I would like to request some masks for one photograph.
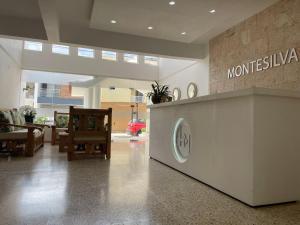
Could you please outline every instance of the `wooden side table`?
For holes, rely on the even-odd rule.
[[[59,152],[67,152],[68,150],[68,144],[69,138],[69,134],[65,132],[60,132],[59,135]]]

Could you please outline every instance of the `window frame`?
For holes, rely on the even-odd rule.
[[[66,45],[56,44],[52,44],[52,49],[51,49],[53,54],[66,55],[70,55],[70,46]],[[66,47],[67,51],[67,53],[60,52],[56,52],[54,51],[55,47],[64,47],[62,48]]]
[[[158,66],[159,60],[159,58],[155,56],[145,55],[144,55],[143,59],[144,57],[144,64],[145,64],[153,66]],[[148,60],[148,63],[146,59],[147,58],[156,58],[156,64],[155,64],[150,63],[154,61]]]
[[[22,47],[26,50],[34,51],[38,52],[42,52],[43,50],[43,44],[42,42],[32,41],[24,41],[24,46]],[[31,48],[28,47],[28,43],[29,45],[32,44],[37,44],[35,45],[39,47],[35,49]]]
[[[140,63],[139,62],[139,55],[132,53],[124,53],[123,56],[123,61],[127,63],[136,64]],[[127,58],[126,55],[128,56],[131,55],[132,56],[136,56],[136,62],[132,62],[125,59]]]
[[[90,48],[78,47],[77,50],[77,56],[81,57],[88,58],[92,59],[95,58],[95,50]],[[91,53],[93,54],[89,56],[87,55],[80,55],[80,51],[85,51]]]
[[[101,59],[104,60],[115,62],[117,61],[118,57],[118,53],[115,51],[105,50],[101,50]],[[114,53],[115,55],[115,59],[106,58],[102,57],[105,55],[103,54],[104,52],[109,53]]]

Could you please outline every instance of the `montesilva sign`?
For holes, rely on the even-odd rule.
[[[247,63],[232,67],[232,68],[228,69],[228,79],[238,77],[256,72],[258,72],[266,70],[271,68],[280,66],[294,62],[299,62],[299,58],[297,54],[297,52],[295,48],[291,48],[286,50],[286,52],[279,52],[272,55],[266,56]]]

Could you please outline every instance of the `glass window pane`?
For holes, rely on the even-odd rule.
[[[150,56],[144,56],[144,63],[147,64],[157,66],[158,64],[158,57]]]
[[[117,53],[112,51],[104,51],[103,49],[102,54],[102,59],[106,60],[110,60],[115,61],[117,60]]]
[[[24,43],[24,49],[35,51],[42,51],[42,45],[43,47],[42,43],[38,42],[26,41]]]
[[[94,51],[93,49],[85,48],[78,48],[78,56],[90,58],[94,58]]]
[[[69,46],[63,45],[57,45],[53,44],[52,47],[52,52],[54,53],[66,55],[69,55]]]
[[[138,56],[136,54],[132,54],[126,53],[124,55],[124,61],[130,63],[138,63]]]

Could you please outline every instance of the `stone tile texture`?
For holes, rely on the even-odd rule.
[[[210,94],[219,93],[253,87],[260,87],[295,90],[300,90],[300,62],[295,62],[278,67],[246,75],[232,79],[227,79],[227,70],[235,66],[281,51],[285,52],[288,48],[295,48],[300,59],[300,0],[282,0],[244,21],[212,39],[209,44],[210,66]]]

